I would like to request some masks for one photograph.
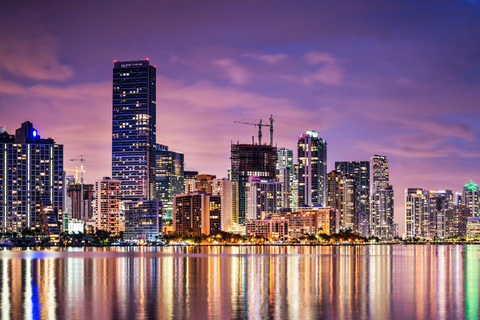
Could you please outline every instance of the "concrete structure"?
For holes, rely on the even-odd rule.
[[[77,183],[73,184],[67,184],[67,196],[71,201],[71,210],[69,218],[78,220],[86,222],[88,219],[92,218],[94,213],[92,204],[94,200],[95,188],[93,184],[82,184]],[[83,190],[83,196],[82,193],[82,188]]]
[[[122,213],[120,210],[120,189],[121,181],[112,179],[108,177],[105,177],[101,180],[97,180],[95,183],[95,198],[96,204],[95,208],[96,226],[96,230],[101,230],[106,231],[113,235],[119,235],[124,229]]]
[[[39,228],[48,233],[60,233],[63,226],[64,199],[65,195],[63,157],[63,145],[56,144],[52,138],[42,139],[37,131],[29,121],[23,123],[14,135],[9,135],[4,128],[0,133],[0,232],[21,232],[24,228],[32,229]],[[49,231],[51,225],[53,229]]]
[[[282,207],[282,183],[270,180],[262,179],[259,177],[250,177],[246,187],[247,211],[247,217],[249,220],[258,219],[262,219],[262,212],[279,212]]]
[[[276,240],[288,237],[288,231],[289,221],[282,219],[266,219],[264,220],[247,220],[245,224],[245,231],[247,236],[253,236],[264,237],[268,239]]]
[[[202,234],[209,235],[221,231],[221,196],[214,196],[201,191],[178,195],[174,199],[173,232],[185,235],[197,235]]]
[[[309,130],[298,138],[297,148],[298,168],[298,205],[303,207],[306,206],[312,206],[318,204],[325,206],[326,204],[327,159],[327,142],[320,137],[316,131]]]

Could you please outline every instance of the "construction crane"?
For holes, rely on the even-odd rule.
[[[83,175],[83,172],[85,172],[85,170],[82,170],[77,167],[79,166],[75,166],[75,169],[65,169],[65,171],[68,171],[75,172],[75,184],[79,183],[78,182],[78,174],[80,171]]]
[[[84,170],[83,164],[84,166],[85,159],[82,154],[79,156],[73,159],[69,159],[69,161],[79,161],[80,163],[81,181],[82,186],[84,182],[83,176]],[[76,176],[76,180],[77,182],[77,178]]]
[[[234,123],[249,125],[252,125],[256,127],[258,126],[258,143],[261,147],[262,141],[262,127],[270,127],[270,146],[273,146],[273,121],[274,123],[273,115],[271,115],[269,119],[270,124],[263,124],[261,119],[258,123],[246,122],[245,120],[243,121],[234,121]]]
[[[86,225],[86,219],[84,205],[84,179],[83,174],[85,171],[83,166],[85,161],[85,158],[81,155],[77,157],[72,159],[68,160],[72,162],[79,161],[80,163],[81,182],[80,199],[80,206],[81,214],[84,215],[84,222]],[[75,183],[77,183],[77,173],[76,171]]]

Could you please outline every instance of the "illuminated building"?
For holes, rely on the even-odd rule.
[[[338,212],[336,208],[330,207],[303,207],[294,212],[286,212],[288,211],[268,214],[273,219],[284,219],[289,221],[288,232],[289,237],[296,238],[300,238],[306,235],[332,234],[338,232]]]
[[[317,131],[309,130],[298,138],[297,148],[298,168],[298,206],[312,206],[318,204],[325,206],[326,204],[326,191],[327,169],[327,145],[326,141],[319,137]]]
[[[410,188],[406,190],[406,237],[411,238],[418,237],[430,239],[437,237],[444,237],[448,236],[448,212],[453,206],[453,192],[449,190],[440,191],[426,190],[419,188]]]
[[[294,182],[293,161],[293,151],[285,148],[282,148],[277,151],[277,164],[276,168],[277,172],[277,181],[281,182],[282,186],[282,207],[294,209],[293,205],[292,186]]]
[[[375,155],[371,157],[372,175],[372,189],[385,189],[389,184],[389,174],[388,161],[386,157],[387,156]]]
[[[128,240],[135,240],[140,241],[144,240],[153,241],[158,240],[158,236],[163,235],[162,213],[161,202],[157,199],[153,200],[149,200],[129,201],[125,202],[125,227],[124,238]]]
[[[264,237],[270,239],[279,239],[288,237],[288,231],[289,221],[282,219],[267,219],[263,220],[246,220],[245,225],[246,236],[251,236]]]
[[[106,231],[114,235],[119,235],[121,231],[124,231],[124,226],[121,220],[122,216],[120,209],[120,187],[121,183],[119,180],[115,180],[105,177],[101,180],[97,180],[95,183],[95,199],[96,203],[95,207],[96,213],[96,229]]]
[[[336,171],[331,171],[327,176],[327,206],[336,208],[339,212],[339,220],[340,228],[345,229],[350,229],[356,232],[357,212],[357,207],[355,183],[354,179],[344,174],[339,173]]]
[[[173,224],[173,231],[180,234],[187,235],[203,234],[208,235],[221,231],[221,197],[208,194],[207,193],[200,191],[178,195],[174,197]]]
[[[255,144],[239,144],[237,141],[237,144],[231,144],[231,179],[238,184],[239,200],[239,224],[244,224],[246,216],[246,186],[249,180],[249,178],[254,176],[269,180],[275,180],[276,176],[276,164],[277,152],[275,146],[265,144],[261,145]]]
[[[51,234],[61,230],[63,222],[64,198],[63,145],[56,144],[52,138],[43,139],[29,121],[22,123],[21,128],[17,129],[15,135],[9,135],[4,128],[0,130],[0,232],[20,232],[26,228],[40,228],[45,232]]]
[[[173,207],[173,199],[175,195],[184,193],[184,157],[183,153],[168,150],[168,146],[156,144],[156,165],[155,169],[156,177],[156,187],[162,201],[163,213],[164,219],[171,219]]]
[[[250,177],[246,187],[247,211],[247,219],[253,220],[254,219],[262,219],[262,212],[268,212],[270,213],[279,212],[282,207],[282,184],[271,180],[263,179],[259,177]]]
[[[121,200],[153,199],[156,197],[155,174],[156,115],[156,68],[150,65],[148,60],[114,62],[113,75],[113,115],[112,138],[112,178],[121,181]]]
[[[446,211],[446,228],[445,237],[448,238],[463,236],[465,236],[467,231],[466,229],[467,227],[468,218],[471,217],[470,210],[463,205],[455,205]]]
[[[357,210],[361,213],[370,214],[370,165],[369,161],[343,161],[341,162],[335,162],[335,170],[340,173],[346,175],[355,179],[357,193],[356,197],[357,201]]]
[[[467,228],[467,238],[475,238],[480,236],[480,217],[470,217],[469,219],[468,217]]]
[[[382,188],[374,189],[374,193],[372,195],[372,203],[370,215],[371,217],[371,235],[379,238],[385,240],[391,240],[394,236],[395,232],[394,223],[394,192],[392,186],[387,186]]]
[[[82,185],[77,183],[75,184],[67,184],[67,196],[71,201],[71,211],[69,215],[69,219],[73,219],[85,222],[89,219],[93,217],[93,208],[92,204],[95,192],[93,184],[83,184],[83,197],[82,194]]]
[[[462,190],[461,200],[459,204],[465,205],[470,211],[472,217],[476,217],[480,216],[480,194],[479,189],[477,184],[472,181],[471,181],[466,184]]]
[[[197,191],[202,191],[208,194],[212,194],[212,181],[217,179],[215,175],[205,174],[197,174],[195,179],[191,179],[186,182],[185,185],[185,191],[183,192],[187,193]]]

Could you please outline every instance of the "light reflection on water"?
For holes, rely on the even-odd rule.
[[[480,246],[396,246],[250,247],[156,247],[79,248],[36,250],[13,249],[0,251],[0,319],[51,319],[56,318],[85,319],[246,319],[315,319],[479,319],[479,268]]]

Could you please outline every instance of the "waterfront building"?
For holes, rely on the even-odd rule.
[[[470,210],[463,205],[454,205],[446,211],[446,221],[445,225],[446,225],[445,237],[448,238],[458,237],[465,236],[467,232],[467,226],[468,218],[471,217]]]
[[[289,237],[296,238],[300,238],[307,235],[312,235],[316,236],[322,234],[330,235],[334,233],[338,232],[338,212],[336,208],[330,207],[303,207],[294,212],[284,211],[277,213],[270,213],[269,216],[273,219],[283,219],[289,221],[288,232]]]
[[[55,143],[52,138],[42,139],[37,131],[29,121],[22,123],[20,128],[16,130],[15,135],[9,135],[3,127],[0,131],[0,232],[20,232],[24,229],[41,229],[48,234],[60,233],[63,226],[64,200],[65,195],[64,180],[63,145]]]
[[[231,179],[238,184],[239,200],[239,224],[244,224],[245,222],[247,212],[246,193],[246,187],[250,177],[259,177],[262,179],[271,180],[275,180],[276,174],[277,151],[275,146],[264,144],[241,144],[237,142],[236,144],[232,143],[231,146]]]
[[[155,170],[156,176],[156,188],[162,201],[163,215],[164,219],[172,219],[173,203],[173,198],[178,194],[184,194],[184,154],[182,153],[169,150],[168,146],[160,144],[156,144],[156,164]]]
[[[251,220],[256,219],[262,219],[262,213],[267,212],[279,212],[282,207],[282,183],[257,177],[250,177],[249,181],[246,185],[247,213],[247,219]]]
[[[476,217],[480,216],[480,192],[477,184],[472,181],[470,181],[463,187],[459,204],[465,205],[470,211],[472,217]]]
[[[289,220],[279,219],[272,219],[268,218],[263,220],[247,220],[245,223],[245,231],[247,236],[252,236],[263,237],[269,239],[276,240],[288,237],[289,224]]]
[[[173,232],[185,235],[197,235],[202,234],[209,235],[221,231],[221,197],[217,195],[211,195],[201,191],[192,192],[192,193],[177,195],[174,199]]]
[[[121,189],[120,194],[122,200],[156,199],[155,172],[156,117],[156,68],[150,65],[149,60],[140,60],[138,61],[130,61],[114,62],[113,75],[113,114],[112,137],[112,179],[121,181]]]
[[[73,184],[67,184],[66,192],[67,196],[70,201],[71,205],[71,210],[69,213],[69,219],[75,219],[86,223],[87,220],[93,217],[93,205],[95,190],[94,184],[85,184],[75,183]]]
[[[185,182],[185,188],[184,193],[188,193],[196,191],[202,191],[208,194],[212,194],[212,182],[216,179],[216,175],[204,174],[197,174],[195,179],[189,179],[189,180]]]
[[[280,148],[277,152],[277,164],[276,169],[277,171],[276,176],[277,174],[276,180],[282,183],[282,200],[283,198],[282,207],[285,208],[289,208],[293,209],[293,205],[292,188],[294,176],[293,167],[293,151],[285,148]]]
[[[298,138],[297,148],[298,168],[298,205],[303,207],[306,206],[312,206],[318,204],[325,206],[326,204],[327,160],[327,142],[318,136],[317,131],[309,130]]]
[[[212,179],[212,196],[221,196],[221,230],[228,232],[232,232],[237,229],[238,223],[238,187],[237,183],[224,178],[225,179]]]
[[[377,155],[373,155],[371,159],[372,185],[372,189],[386,189],[389,184],[389,172],[388,161],[386,156]]]
[[[357,210],[362,213],[370,214],[370,161],[343,161],[341,162],[335,162],[335,170],[340,173],[346,175],[355,179],[356,188]]]
[[[468,217],[467,228],[467,238],[475,238],[480,237],[480,217],[470,217],[469,219]]]
[[[125,201],[125,230],[124,237],[127,240],[142,241],[156,241],[159,237],[163,235],[163,227],[162,206],[161,201],[157,199],[147,200]]]
[[[95,183],[95,198],[96,204],[95,208],[96,224],[96,230],[102,230],[114,235],[119,235],[124,229],[122,214],[120,210],[120,191],[121,181],[112,179],[108,177],[105,177],[101,180],[97,180]]]
[[[379,238],[383,240],[392,240],[395,234],[394,221],[394,194],[393,187],[389,185],[389,186],[374,189],[374,193],[372,195],[372,202],[370,215],[371,217],[371,235]]]
[[[357,208],[355,179],[335,171],[331,171],[327,176],[327,206],[336,208],[339,212],[339,223],[341,229],[349,229],[353,231],[357,231]]]

